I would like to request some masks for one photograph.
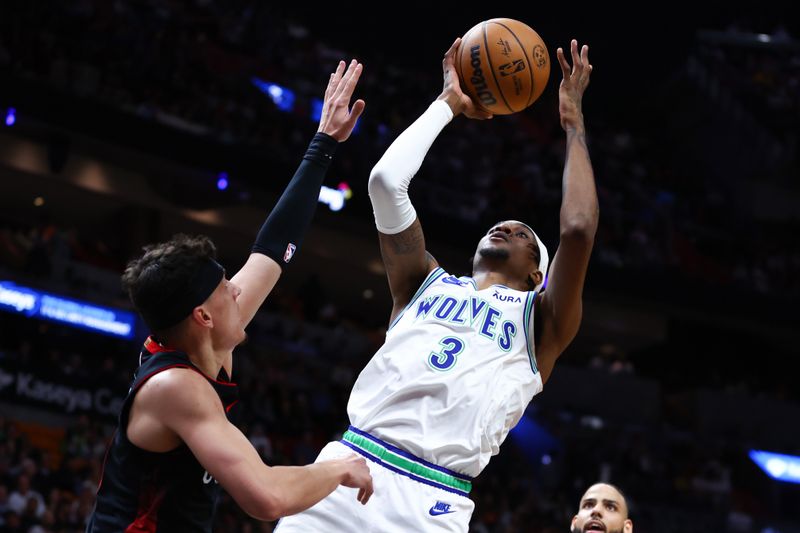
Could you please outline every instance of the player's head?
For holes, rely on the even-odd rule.
[[[479,242],[473,261],[473,271],[477,271],[482,263],[502,263],[512,276],[517,278],[530,290],[540,290],[545,283],[549,259],[548,251],[540,239],[528,225],[514,220],[506,220],[493,225]]]
[[[589,487],[582,497],[579,504],[578,513],[572,518],[570,533],[633,533],[633,525],[629,517],[629,512],[627,502],[622,492],[615,486],[603,483],[598,483]]]
[[[187,328],[199,327],[213,330],[212,338],[218,349],[231,348],[245,339],[236,301],[241,290],[226,279],[224,269],[216,260],[216,250],[214,244],[205,236],[191,237],[177,234],[171,241],[145,247],[143,255],[128,264],[122,276],[123,287],[151,331],[162,340],[184,332]]]

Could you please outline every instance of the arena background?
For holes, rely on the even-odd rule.
[[[356,95],[368,102],[357,133],[341,147],[326,181],[328,205],[321,204],[305,244],[249,330],[250,342],[237,351],[234,378],[245,388],[241,426],[269,464],[306,464],[346,427],[345,403],[354,378],[384,337],[390,302],[366,189],[369,170],[392,140],[441,90],[441,57],[452,41],[480,20],[501,16],[524,20],[542,34],[552,56],[573,37],[589,44],[595,70],[583,103],[602,215],[585,291],[585,315],[579,336],[561,358],[551,379],[475,486],[475,532],[565,532],[582,490],[598,479],[617,483],[629,496],[636,532],[800,532],[800,458],[759,456],[758,451],[800,456],[797,313],[800,285],[798,129],[800,114],[800,31],[785,7],[762,4],[741,9],[693,6],[528,5],[467,9],[457,4],[282,6],[247,0],[68,2],[11,0],[0,7],[0,531],[81,531],[91,506],[116,408],[130,380],[144,331],[119,287],[119,273],[143,245],[182,232],[210,234],[230,272],[242,264],[261,221],[291,175],[316,127],[314,106],[337,59],[358,58],[366,66]],[[460,117],[439,137],[410,190],[433,254],[452,271],[466,274],[476,242],[488,225],[502,218],[526,219],[556,249],[564,136],[557,122],[557,65],[543,96],[526,112],[480,124]],[[273,524],[256,524],[227,499],[219,509],[217,531],[270,531]]]

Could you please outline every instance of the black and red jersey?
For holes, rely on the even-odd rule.
[[[121,410],[118,428],[107,451],[95,508],[87,527],[87,533],[123,532],[127,533],[196,532],[211,533],[216,505],[221,488],[194,456],[190,449],[184,444],[169,452],[159,453],[144,450],[131,443],[127,436],[127,427],[130,410],[137,392],[149,378],[170,368],[186,368],[202,374],[219,396],[230,421],[232,416],[232,409],[238,398],[238,385],[229,381],[224,369],[218,379],[211,378],[190,362],[186,353],[165,348],[149,337],[142,350],[140,364]]]

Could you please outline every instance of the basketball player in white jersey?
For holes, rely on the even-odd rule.
[[[557,53],[563,76],[559,91],[559,117],[568,137],[560,218],[560,243],[548,275],[549,254],[530,226],[510,219],[496,224],[479,240],[471,277],[456,277],[446,272],[426,250],[422,229],[406,190],[439,132],[459,113],[471,118],[490,118],[461,91],[453,63],[460,39],[456,41],[444,57],[444,90],[425,113],[395,140],[370,174],[369,189],[394,305],[385,342],[357,378],[347,407],[351,425],[341,441],[329,443],[321,452],[318,461],[355,451],[369,459],[375,493],[368,506],[353,505],[352,489],[340,488],[306,512],[282,519],[277,533],[350,531],[365,532],[467,532],[474,505],[468,496],[472,478],[482,471],[550,375],[556,360],[577,333],[582,313],[582,290],[598,222],[598,203],[583,123],[582,98],[591,74],[587,45],[579,51],[576,40],[571,41],[572,68],[560,48]]]

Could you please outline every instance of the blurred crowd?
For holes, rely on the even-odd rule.
[[[732,91],[751,112],[760,117],[764,125],[778,133],[791,136],[796,148],[797,139],[796,122],[800,115],[800,44],[782,24],[767,34],[734,25],[729,27],[722,33],[706,34],[698,49],[699,56],[728,90]]]
[[[275,157],[303,150],[312,118],[313,99],[321,96],[322,82],[338,60],[350,54],[318,40],[300,23],[279,16],[271,4],[244,0],[234,2],[149,0],[83,1],[64,3],[14,0],[0,5],[0,74],[12,80],[34,81],[63,94],[68,94],[225,144],[274,148]],[[587,101],[591,150],[596,170],[602,217],[594,261],[620,273],[658,273],[668,277],[789,297],[800,293],[800,248],[793,236],[798,229],[798,218],[771,222],[755,220],[747,213],[727,214],[739,191],[671,169],[672,154],[657,146],[647,132],[603,114],[603,106],[591,100],[591,89]],[[483,226],[509,216],[529,221],[548,242],[557,241],[561,182],[564,142],[558,123],[554,90],[530,111],[490,122],[458,121],[442,135],[430,153],[413,188],[414,201],[428,228]],[[370,169],[394,137],[438,94],[441,81],[436,68],[411,72],[398,67],[379,50],[369,50],[362,59],[367,66],[357,93],[370,103],[358,131],[336,163],[362,189]],[[797,72],[800,54],[795,46],[742,52],[704,43],[700,54],[724,84],[745,100],[758,99],[770,112],[768,121],[789,125],[797,123]],[[254,78],[280,84],[297,94],[291,112],[284,112],[252,83]],[[776,36],[776,42],[796,42],[784,33]]]
[[[0,531],[12,533],[84,532],[87,517],[92,509],[106,443],[106,437],[97,424],[92,424],[84,417],[77,420],[75,425],[65,434],[62,441],[58,443],[59,463],[55,464],[52,451],[34,447],[25,433],[21,432],[13,421],[0,416]]]

